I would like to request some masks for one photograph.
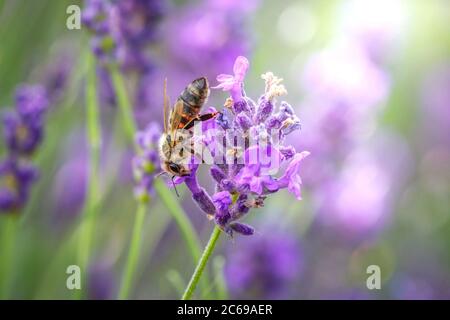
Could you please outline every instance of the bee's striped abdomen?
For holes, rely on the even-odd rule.
[[[209,94],[209,87],[207,79],[204,77],[195,80],[188,85],[182,92],[179,97],[179,98],[183,103],[182,113],[181,117],[184,124],[188,123],[191,119],[196,117],[199,113],[207,98]]]

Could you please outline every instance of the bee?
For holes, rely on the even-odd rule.
[[[167,81],[164,82],[164,132],[160,138],[159,149],[162,171],[172,175],[172,180],[176,177],[190,176],[191,172],[187,164],[189,158],[193,153],[191,148],[193,133],[191,129],[197,121],[205,121],[213,118],[217,116],[219,112],[208,113],[200,115],[200,112],[208,97],[210,92],[207,77],[201,77],[191,82],[181,93],[176,102],[171,110],[167,122],[167,108],[169,104],[166,91]]]

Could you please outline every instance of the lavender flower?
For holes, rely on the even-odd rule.
[[[32,154],[40,143],[43,136],[43,116],[48,106],[48,101],[45,89],[38,85],[23,85],[18,87],[16,94],[16,106],[15,110],[7,113],[3,116],[4,134],[9,153],[22,156],[28,156]]]
[[[289,292],[289,287],[292,282],[297,280],[302,268],[302,256],[300,247],[295,237],[289,233],[279,231],[271,228],[270,232],[265,233],[264,236],[256,236],[249,240],[239,244],[241,250],[230,250],[226,260],[225,271],[225,275],[230,292],[234,298],[238,298],[245,294],[245,298],[267,299],[286,298]]]
[[[263,75],[266,84],[264,93],[257,104],[243,93],[244,78],[250,62],[242,55],[236,59],[234,67],[234,75],[221,75],[217,78],[220,83],[217,87],[231,92],[232,97],[227,100],[225,109],[217,120],[213,119],[200,125],[202,132],[196,135],[197,140],[202,139],[212,158],[211,175],[216,183],[216,193],[211,197],[198,184],[196,176],[197,166],[193,166],[191,176],[184,178],[177,178],[176,183],[184,182],[193,194],[193,198],[209,218],[214,218],[215,223],[231,236],[235,232],[245,235],[254,234],[253,228],[237,221],[252,209],[263,206],[266,196],[286,188],[299,200],[301,180],[298,174],[300,163],[309,153],[305,151],[298,154],[293,147],[285,144],[285,137],[300,128],[299,121],[290,105],[284,102],[277,106],[275,99],[287,92],[279,79],[270,72]],[[283,173],[277,178],[277,172],[284,169]]]
[[[124,70],[134,70],[144,74],[150,68],[151,62],[147,57],[145,50],[156,38],[155,28],[164,11],[164,2],[160,1],[131,0],[129,1],[111,1],[89,0],[84,8],[82,18],[83,22],[94,34],[91,44],[94,52],[101,61],[108,62],[118,62]]]
[[[4,160],[0,163],[0,212],[15,213],[19,212],[27,201],[29,195],[29,191],[32,184],[38,177],[38,173],[36,169],[30,165],[21,162],[17,159],[11,157]]]
[[[28,198],[30,188],[33,182],[37,179],[38,173],[36,169],[28,163],[28,159],[36,150],[42,141],[43,131],[44,114],[48,107],[48,101],[47,92],[43,86],[37,85],[21,85],[16,89],[15,104],[15,109],[4,114],[3,120],[4,128],[4,137],[7,148],[7,157],[2,161],[0,171],[1,186],[0,193],[0,211],[5,212],[18,212],[23,208]]]
[[[165,1],[152,0],[107,1],[101,0],[88,0],[82,14],[82,21],[92,32],[91,46],[93,52],[101,63],[97,71],[102,80],[100,90],[101,101],[109,105],[116,105],[116,99],[109,74],[106,70],[106,66],[113,63],[118,65],[127,76],[132,76],[137,88],[133,94],[137,100],[136,105],[142,105],[143,90],[148,90],[150,76],[154,70],[154,63],[150,56],[148,49],[158,41],[158,32],[157,27],[165,11]]]
[[[133,172],[137,185],[135,188],[135,195],[138,200],[146,202],[153,191],[153,181],[157,173],[156,170],[159,166],[158,142],[161,134],[161,130],[157,124],[151,123],[145,130],[137,133],[136,138],[136,143],[139,149],[138,154],[132,159]]]

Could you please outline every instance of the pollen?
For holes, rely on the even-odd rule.
[[[261,79],[265,80],[265,96],[267,100],[272,100],[277,97],[287,94],[287,91],[282,83],[283,79],[276,76],[271,72],[265,72],[267,73],[261,75]]]

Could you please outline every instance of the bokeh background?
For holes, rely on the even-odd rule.
[[[125,77],[140,129],[153,120],[162,124],[163,80],[168,77],[168,91],[172,102],[188,82],[200,75],[206,75],[212,84],[218,74],[231,72],[235,57],[245,55],[251,63],[245,86],[247,94],[255,98],[263,92],[262,72],[271,71],[283,78],[289,95],[284,98],[294,106],[302,122],[302,130],[292,141],[297,149],[312,152],[301,168],[303,200],[298,202],[286,192],[279,192],[266,201],[266,206],[249,214],[246,220],[256,227],[257,233],[250,237],[222,238],[210,263],[208,298],[323,299],[449,299],[450,294],[450,2],[445,0],[377,1],[299,0],[295,1],[231,0],[170,1],[166,0],[133,0],[106,19],[120,30],[124,48],[115,56]],[[116,97],[104,63],[109,60],[104,30],[83,24],[81,30],[66,29],[66,6],[77,3],[88,16],[106,1],[0,0],[0,105],[5,115],[21,102],[15,97],[23,84],[36,85],[47,93],[49,104],[43,123],[44,133],[42,141],[30,160],[39,171],[39,178],[33,183],[20,211],[13,214],[3,209],[0,215],[0,280],[3,298],[40,299],[69,299],[75,296],[66,287],[66,267],[76,263],[77,234],[83,215],[89,173],[85,105],[87,58],[93,51],[98,61],[97,70],[102,130],[100,201],[88,269],[86,297],[93,299],[116,299],[133,225],[136,203],[134,198],[131,165],[132,149],[117,126],[119,114]],[[143,243],[130,299],[178,299],[194,268],[184,240],[164,204],[155,196],[152,200],[145,219]],[[177,199],[191,220],[204,245],[213,226],[199,210],[184,187],[179,186],[181,197]],[[368,265],[378,265],[381,269],[381,290],[367,290]],[[7,170],[2,168],[0,175],[0,200],[11,186]],[[227,95],[215,90],[207,104],[221,108]],[[4,139],[0,142],[2,159],[7,159],[7,146]],[[203,175],[201,181],[208,189],[212,186],[209,176]],[[12,229],[10,219],[19,221]]]

